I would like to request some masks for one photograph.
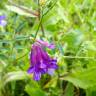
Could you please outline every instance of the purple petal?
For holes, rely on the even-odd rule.
[[[8,23],[4,20],[1,20],[0,23],[1,26],[4,26]]]
[[[30,57],[30,61],[31,65],[35,65],[36,63],[36,57],[34,53],[33,55],[31,51]]]
[[[42,62],[44,61],[41,61],[40,66],[40,68],[46,68],[46,65]]]
[[[45,69],[40,70],[41,74],[43,74],[47,73],[47,68],[43,68]]]
[[[47,46],[47,47],[51,49],[54,49],[55,47],[56,46],[52,43]]]
[[[48,68],[48,74],[52,76],[54,73],[54,69],[50,68],[49,70]]]
[[[43,50],[42,53],[42,57],[43,59],[48,61],[49,59],[50,61],[50,58],[47,52]]]
[[[30,67],[27,72],[30,74],[34,72],[34,67]]]
[[[42,50],[38,45],[36,52],[37,53],[36,58],[37,62],[40,62],[42,59]]]
[[[58,65],[54,64],[53,64],[49,66],[51,67],[49,68],[58,69]]]
[[[44,41],[40,40],[38,40],[36,41],[45,46],[48,46],[48,43]]]
[[[53,59],[51,60],[52,64],[56,64],[57,62],[57,60],[55,59]]]
[[[41,73],[39,72],[34,72],[33,79],[37,81],[40,80],[41,76]]]
[[[50,48],[50,49],[54,49],[55,47],[55,45],[53,43],[49,44],[49,43],[41,40],[37,40],[37,42],[38,42],[44,46]]]
[[[6,18],[5,14],[4,16],[3,14],[1,17],[0,15],[0,20],[2,20]]]

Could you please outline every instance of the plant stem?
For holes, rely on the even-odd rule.
[[[87,57],[75,56],[63,56],[63,58],[70,58],[68,59],[72,58],[81,59],[95,59],[95,57]]]
[[[40,21],[36,32],[35,34],[34,41],[36,38],[40,27],[41,25],[41,31],[42,29],[43,36],[45,36],[43,27],[42,22],[43,17],[55,6],[58,0],[56,0],[54,4],[48,9],[50,10],[46,10],[48,11],[43,14],[42,14],[43,15],[39,17]],[[41,14],[40,10],[41,11],[40,9],[39,0],[38,1],[39,13],[40,11],[39,15],[41,15]],[[42,11],[42,13],[43,13],[43,12]]]
[[[41,17],[37,30],[35,34],[34,41],[36,39],[39,29],[41,25],[42,21],[43,18]]]
[[[40,26],[42,26],[42,18],[44,17],[41,17],[41,11],[40,7],[39,0],[38,1],[38,10],[39,14],[38,18],[39,20],[39,24],[35,34],[34,41],[36,39]]]

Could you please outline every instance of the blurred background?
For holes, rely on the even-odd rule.
[[[95,4],[96,6],[96,0],[39,0],[39,6],[38,4],[38,0],[14,0],[10,1],[6,0],[0,0],[0,16],[2,15],[6,16],[6,22],[7,22],[6,26],[0,26],[0,96],[96,96],[96,9]],[[27,71],[30,65],[29,56],[30,51],[32,43],[33,43],[33,39],[31,39],[35,37],[35,35],[37,39],[41,39],[46,40],[49,42],[54,42],[56,46],[57,47],[53,50],[47,50],[47,52],[51,55],[49,56],[56,57],[57,59],[59,68],[58,69],[53,76],[46,75],[42,76],[41,80],[37,82],[32,79],[32,75],[27,75]],[[38,9],[41,9],[40,13],[42,20],[42,28],[39,28],[39,31],[38,30],[38,27],[40,23],[40,21],[37,16],[36,16],[32,13],[34,13],[38,15]],[[38,33],[36,36],[36,30]]]

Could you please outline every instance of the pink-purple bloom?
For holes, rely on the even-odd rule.
[[[33,79],[37,81],[40,80],[42,74],[46,74],[47,73],[51,75],[54,73],[54,69],[55,71],[58,67],[57,64],[57,60],[50,57],[46,51],[45,52],[44,47],[46,47],[46,44],[50,45],[49,44],[45,42],[43,41],[41,42],[43,43],[41,43],[37,41],[38,42],[35,42],[32,46],[30,57],[30,69],[29,67],[28,72],[29,74],[33,73]],[[51,44],[50,47],[51,49]],[[53,44],[52,45],[53,47]]]
[[[4,26],[8,23],[5,21],[6,17],[5,15],[1,15],[0,18],[0,26]]]
[[[37,42],[38,42],[44,46],[50,48],[50,49],[54,49],[55,47],[56,46],[52,43],[50,44],[47,42],[45,42],[41,40],[37,40]]]

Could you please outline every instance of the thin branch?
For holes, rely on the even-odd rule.
[[[39,23],[37,30],[35,34],[34,41],[36,39],[39,29],[42,23],[43,16],[42,16]]]
[[[41,23],[41,27],[42,35],[45,36],[44,28],[42,22]],[[41,16],[43,14],[43,10],[42,12]]]
[[[44,27],[43,29],[43,24],[41,22],[41,29],[43,36],[45,36]]]

